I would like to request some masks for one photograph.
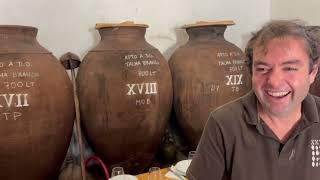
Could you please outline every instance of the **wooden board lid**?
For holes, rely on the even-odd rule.
[[[118,23],[97,23],[95,27],[97,29],[105,28],[116,27],[143,27],[147,28],[150,27],[146,24],[142,24],[136,23],[132,21],[124,21],[126,22]]]
[[[189,28],[195,27],[210,26],[228,25],[234,25],[235,23],[234,21],[230,20],[227,20],[223,21],[214,21],[210,22],[204,21],[199,21],[193,24],[188,24],[183,26],[182,28],[186,29]]]

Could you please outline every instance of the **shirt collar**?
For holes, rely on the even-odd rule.
[[[307,121],[317,123],[319,122],[319,116],[320,108],[318,104],[319,102],[320,101],[316,102],[317,101],[315,100],[320,98],[313,96],[315,95],[308,94],[302,103],[303,115]]]
[[[247,93],[247,94],[242,97],[241,98],[242,103],[244,107],[245,112],[245,121],[249,124],[253,125],[257,125],[259,121],[258,117],[257,108],[257,99],[253,90],[252,90]]]

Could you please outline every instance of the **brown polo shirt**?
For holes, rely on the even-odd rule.
[[[320,180],[320,125],[319,121],[320,105],[320,98],[309,94],[302,103],[303,114],[301,119],[291,135],[283,145],[269,127],[257,117],[257,100],[255,95],[252,91],[235,101],[231,102],[212,112],[207,123],[198,146],[196,155],[193,160],[187,172],[187,176],[189,180],[286,180]]]

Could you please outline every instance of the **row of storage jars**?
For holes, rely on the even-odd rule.
[[[77,84],[81,115],[82,126],[87,139],[97,155],[101,157],[109,167],[114,165],[123,166],[130,173],[140,172],[149,165],[159,145],[171,112],[173,102],[176,116],[185,137],[193,148],[197,146],[201,133],[210,111],[223,104],[244,94],[250,90],[250,78],[241,50],[224,39],[223,35],[227,25],[233,25],[232,20],[223,22],[191,24],[184,27],[189,35],[189,41],[175,52],[169,61],[169,65],[160,52],[148,43],[144,37],[148,25],[131,23],[111,24],[100,24],[96,26],[101,36],[101,40],[98,45],[85,56],[78,73]],[[36,39],[37,29],[32,27],[18,26],[0,26],[0,144],[0,164],[1,170],[0,179],[12,180],[21,179],[31,180],[54,179],[57,175],[61,164],[67,151],[72,131],[75,110],[71,83],[64,69],[49,51],[41,46]]]

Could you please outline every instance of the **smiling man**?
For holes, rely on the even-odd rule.
[[[213,111],[210,116],[203,133],[194,158],[187,172],[187,176],[191,180],[311,180],[318,180],[320,176],[320,98],[308,94],[309,88],[316,76],[318,69],[319,47],[318,38],[303,25],[298,22],[290,21],[273,21],[267,24],[252,37],[246,48],[246,54],[251,72],[253,90],[246,95]]]

